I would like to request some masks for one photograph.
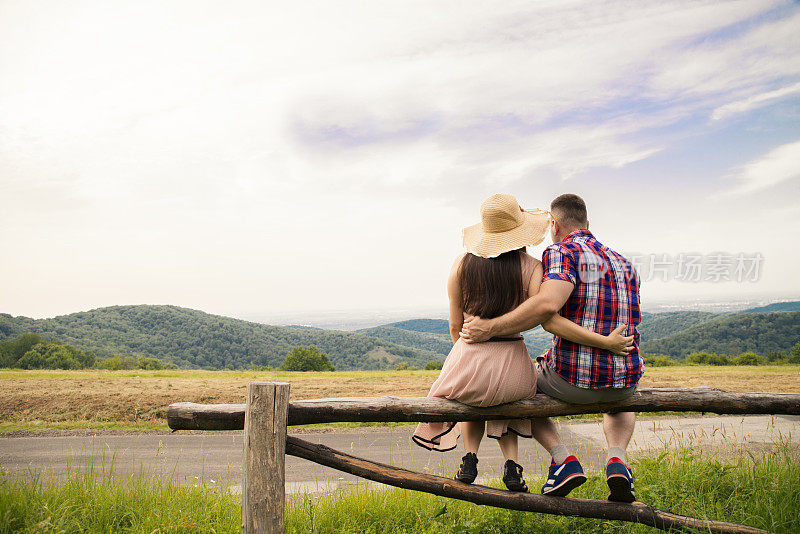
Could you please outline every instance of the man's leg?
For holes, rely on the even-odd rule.
[[[603,427],[605,435],[607,441],[608,449],[606,461],[613,457],[616,457],[627,463],[626,451],[635,427],[635,412],[622,412],[613,414],[604,414]]]
[[[614,414],[604,414],[603,426],[608,446],[605,469],[607,482],[610,491],[608,499],[614,501],[631,502],[635,501],[635,496],[632,472],[627,464],[626,450],[631,438],[635,425],[635,412],[623,412]]]
[[[538,442],[550,453],[554,463],[559,464],[563,463],[569,455],[568,450],[561,439],[555,425],[550,418],[532,418],[532,433],[534,438]]]
[[[532,418],[532,435],[550,454],[555,464],[562,464],[569,455],[569,452],[560,437],[555,425],[550,418],[549,417]],[[542,393],[556,399],[564,400],[560,386],[559,378],[544,362],[543,358],[539,357],[536,362],[537,370],[537,393]]]
[[[571,455],[562,440],[552,420],[548,418],[533,418],[532,433],[534,438],[550,453],[552,460],[545,484],[542,488],[542,494],[556,496],[566,496],[575,488],[584,483],[586,479],[579,461]],[[563,379],[557,376],[555,372],[549,369],[541,360],[537,360],[537,393],[543,393],[554,398],[569,402],[569,398],[565,398],[562,386]]]

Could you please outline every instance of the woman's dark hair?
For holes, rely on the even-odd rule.
[[[460,284],[463,308],[466,313],[484,318],[491,318],[498,317],[517,307],[524,300],[521,264],[521,255],[524,249],[520,248],[502,254],[494,258],[484,258],[468,253],[462,258],[460,273]]]

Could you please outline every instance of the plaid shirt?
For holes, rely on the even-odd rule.
[[[597,241],[587,229],[579,229],[569,234],[562,242],[551,245],[543,253],[543,280],[563,280],[573,284],[574,288],[569,298],[559,313],[564,317],[590,330],[606,335],[615,328],[625,323],[630,325],[624,335],[634,335],[634,349],[629,356],[616,355],[606,350],[580,345],[554,336],[553,346],[545,355],[545,362],[569,383],[582,388],[597,389],[609,387],[620,388],[636,385],[644,370],[644,363],[638,352],[639,334],[636,329],[640,321],[639,277],[632,265],[624,257]]]

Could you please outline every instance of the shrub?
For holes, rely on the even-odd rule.
[[[106,359],[101,362],[101,365],[103,369],[115,371],[116,370],[122,370],[122,358],[117,355],[114,356]]]
[[[424,369],[426,370],[441,370],[443,366],[443,362],[437,361],[431,361],[425,364]]]
[[[711,354],[706,352],[700,352],[698,353],[693,353],[688,355],[685,359],[686,363],[693,364],[706,364]]]
[[[95,356],[90,352],[86,351],[82,351],[70,345],[66,345],[52,341],[38,343],[29,350],[16,362],[14,366],[23,369],[83,369],[94,366]]]
[[[151,358],[142,356],[135,357],[127,356],[123,357],[116,355],[100,362],[99,366],[104,369],[113,371],[120,370],[136,370],[134,369],[149,370],[178,369],[175,364],[166,364],[155,358]]]
[[[287,356],[281,370],[290,371],[334,371],[335,369],[328,359],[326,355],[321,353],[316,346],[305,347],[303,346],[296,346]]]
[[[741,354],[737,356],[732,360],[735,365],[762,365],[764,362],[764,358],[752,352],[747,352]]]
[[[766,360],[770,362],[776,362],[788,359],[788,356],[785,352],[781,351],[768,351],[765,355]]]
[[[0,342],[0,367],[20,367],[17,363],[20,359],[36,345],[42,341],[39,335],[34,333],[24,333],[16,340],[11,340]]]
[[[732,364],[727,356],[723,354],[716,354],[705,352],[700,352],[698,353],[693,353],[686,357],[686,362],[692,364],[699,364],[723,366]]]
[[[654,356],[652,355],[645,355],[644,358],[645,366],[659,367],[664,366],[670,366],[675,365],[678,363],[668,356],[662,354]]]
[[[789,355],[788,362],[792,364],[800,364],[800,342],[797,342],[792,348]]]
[[[708,360],[708,364],[711,365],[722,366],[731,365],[731,362],[727,355],[721,354],[712,354]]]

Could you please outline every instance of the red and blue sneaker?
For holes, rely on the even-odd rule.
[[[562,464],[556,464],[552,460],[549,470],[547,479],[541,491],[542,495],[555,496],[566,496],[574,489],[583,484],[587,479],[581,465],[575,456],[568,456]]]
[[[607,482],[610,492],[608,500],[631,503],[635,501],[633,478],[630,468],[620,459],[616,457],[611,457],[607,463],[605,470],[606,472]]]

